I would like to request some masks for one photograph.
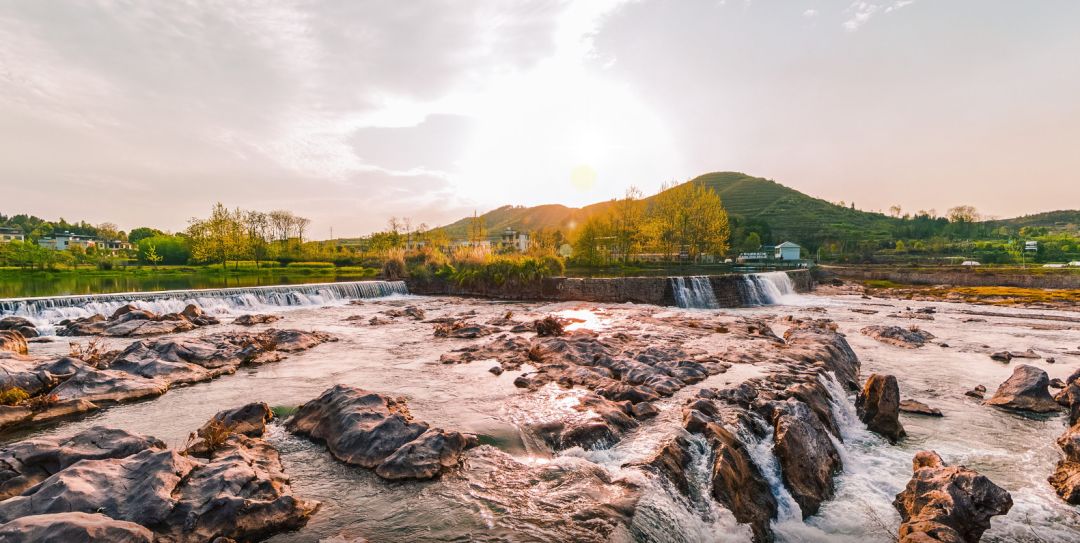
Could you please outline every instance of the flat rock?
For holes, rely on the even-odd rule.
[[[152,543],[155,539],[153,532],[137,523],[115,520],[105,515],[80,512],[63,512],[51,514],[34,515],[17,518],[0,526],[0,541],[5,543],[62,542],[101,543]]]
[[[1059,411],[1061,408],[1048,391],[1049,379],[1045,371],[1030,365],[1019,365],[1014,370],[1012,376],[1001,385],[987,404],[998,407],[1040,413]]]
[[[469,446],[470,438],[458,432],[433,428],[426,431],[415,439],[401,446],[377,466],[375,470],[376,474],[385,479],[391,480],[404,479],[428,479],[438,476],[441,472],[458,464],[462,453]]]
[[[943,415],[939,409],[931,407],[923,402],[911,399],[901,400],[899,406],[899,410],[906,413],[936,417],[942,417]]]
[[[899,543],[928,543],[934,541],[962,543],[978,542],[985,531],[990,528],[990,519],[994,516],[1006,514],[1014,504],[1009,493],[975,471],[962,466],[950,467],[933,451],[921,451],[915,455],[913,463],[914,473],[906,488],[895,497],[894,506],[900,514],[902,522],[899,529]]]
[[[933,334],[915,327],[906,328],[898,326],[880,326],[876,325],[862,328],[860,332],[881,342],[899,347],[912,349],[921,347],[927,342],[935,337]]]
[[[238,317],[232,321],[232,324],[250,326],[260,324],[266,324],[275,322],[281,319],[281,316],[268,314],[249,314]]]

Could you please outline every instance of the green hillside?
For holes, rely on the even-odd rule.
[[[773,239],[763,239],[766,243],[791,240],[813,250],[825,240],[865,241],[880,241],[893,239],[903,225],[912,223],[878,213],[857,210],[812,197],[774,181],[737,172],[717,172],[702,175],[689,181],[706,184],[719,194],[727,211],[735,223],[765,223]],[[603,202],[580,208],[570,208],[560,205],[546,205],[533,207],[505,206],[482,215],[489,233],[493,235],[508,227],[528,231],[544,228],[557,228],[569,233],[591,215],[605,210],[611,202]],[[1045,226],[1052,230],[1075,230],[1080,222],[1080,210],[1050,212],[1012,219],[988,221],[985,226]],[[452,238],[459,239],[467,237],[469,217],[444,227]]]

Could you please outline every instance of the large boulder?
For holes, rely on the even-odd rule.
[[[921,451],[915,455],[913,463],[914,474],[905,489],[896,496],[894,506],[901,515],[902,524],[899,529],[899,543],[926,543],[934,541],[949,543],[976,543],[990,526],[991,517],[1005,514],[1012,508],[1012,500],[1009,493],[978,473],[963,466],[947,467],[935,451]]]
[[[1012,376],[1001,384],[991,399],[986,402],[990,405],[1016,410],[1029,411],[1039,413],[1053,412],[1060,410],[1060,406],[1049,393],[1049,378],[1045,371],[1030,365],[1019,365],[1014,370]]]
[[[1074,424],[1061,436],[1057,439],[1057,443],[1064,453],[1064,458],[1057,463],[1055,470],[1048,480],[1062,499],[1071,504],[1080,505],[1080,424]]]
[[[870,430],[885,437],[894,444],[902,437],[906,435],[903,427],[899,420],[900,395],[897,380],[893,375],[872,374],[867,380],[861,393],[857,396],[856,403],[857,413],[861,421],[865,423]]]
[[[86,317],[61,321],[56,334],[62,336],[81,336],[100,335],[112,337],[133,337],[177,333],[193,330],[197,327],[219,324],[217,319],[204,313],[199,306],[190,303],[182,312],[159,315],[131,304],[117,308],[109,318],[99,314]]]
[[[16,354],[24,355],[28,354],[28,345],[26,339],[21,332],[14,330],[0,330],[0,351],[12,352]]]
[[[822,503],[834,495],[833,477],[842,470],[842,460],[823,424],[806,404],[793,398],[773,404],[774,451],[781,464],[783,478],[794,499],[800,505],[804,519],[817,513]]]
[[[54,514],[34,515],[17,518],[0,526],[0,542],[9,543],[64,542],[95,543],[153,543],[155,539],[153,531],[133,522],[115,520],[105,515],[80,512],[63,512]]]
[[[343,385],[336,385],[315,399],[302,405],[286,423],[286,428],[290,431],[325,443],[333,456],[344,462],[367,468],[374,468],[379,476],[390,479],[412,478],[427,479],[437,476],[443,469],[457,464],[464,449],[477,443],[474,437],[429,427],[427,423],[413,419],[404,399],[390,397]]]
[[[165,449],[164,443],[152,437],[135,434],[122,430],[96,426],[66,438],[38,438],[17,442],[0,448],[0,501],[19,494],[54,474],[83,460],[95,460],[123,458],[148,449]]]

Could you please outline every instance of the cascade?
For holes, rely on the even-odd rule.
[[[790,303],[796,300],[797,296],[794,285],[787,273],[783,272],[768,272],[743,275],[739,286],[739,293],[744,306],[758,306]]]
[[[232,288],[164,291],[11,299],[0,299],[0,317],[12,315],[25,317],[35,322],[43,333],[48,333],[53,324],[62,320],[100,314],[108,316],[120,307],[130,304],[161,314],[182,311],[187,304],[198,304],[204,311],[214,314],[227,314],[233,312],[249,312],[293,306],[317,306],[348,299],[369,298],[408,294],[408,289],[403,281],[354,281],[348,282]]]
[[[672,288],[677,306],[682,308],[713,309],[719,308],[719,304],[716,298],[711,282],[707,276],[694,276],[690,277],[671,277]]]

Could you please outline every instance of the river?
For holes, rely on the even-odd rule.
[[[1062,416],[1029,417],[990,408],[963,394],[979,383],[992,391],[1011,374],[1012,365],[993,361],[986,355],[992,350],[1037,350],[1044,359],[1022,361],[1063,379],[1080,366],[1080,338],[1077,313],[1011,310],[1011,317],[970,315],[987,308],[972,305],[807,295],[783,298],[786,305],[717,310],[666,308],[628,304],[521,303],[398,294],[350,305],[345,298],[316,300],[310,305],[211,308],[220,315],[274,311],[283,317],[274,327],[327,331],[340,339],[278,362],[171,391],[157,399],[116,406],[76,420],[5,436],[6,442],[33,436],[64,435],[98,424],[154,435],[172,446],[182,446],[190,432],[219,410],[258,400],[274,406],[297,406],[339,382],[408,399],[412,414],[437,426],[475,433],[497,449],[474,450],[461,469],[428,482],[386,483],[369,471],[336,462],[323,447],[273,426],[268,440],[278,448],[296,494],[323,504],[301,531],[274,536],[271,541],[547,541],[589,540],[589,533],[576,531],[577,518],[556,489],[546,488],[531,475],[534,466],[557,466],[568,474],[600,469],[613,479],[624,479],[644,489],[631,521],[608,536],[613,541],[746,541],[749,533],[703,492],[704,500],[685,499],[630,465],[651,455],[663,440],[678,432],[680,405],[702,387],[728,386],[768,371],[765,367],[738,365],[657,403],[662,413],[628,433],[614,448],[597,451],[569,450],[555,455],[534,446],[524,429],[530,422],[559,415],[577,392],[551,386],[531,394],[512,384],[520,372],[488,373],[491,363],[441,364],[440,355],[478,340],[433,341],[431,324],[406,319],[375,327],[366,322],[390,309],[415,304],[432,317],[475,311],[478,322],[510,312],[524,320],[550,314],[580,319],[576,325],[607,333],[678,335],[662,322],[668,317],[735,319],[747,316],[769,317],[777,335],[784,331],[783,315],[825,317],[836,321],[862,362],[862,379],[875,372],[897,375],[902,397],[920,400],[945,412],[941,419],[902,414],[908,437],[895,446],[868,432],[854,417],[850,400],[833,406],[843,434],[844,473],[839,476],[836,496],[805,522],[796,515],[781,516],[773,525],[779,541],[889,541],[900,521],[890,502],[911,477],[911,459],[918,450],[936,449],[948,463],[972,467],[1009,491],[1016,505],[1006,517],[995,517],[983,541],[1080,541],[1078,510],[1060,500],[1046,481],[1060,455],[1053,441],[1066,428]],[[858,332],[864,325],[915,323],[938,337],[922,349],[905,349],[883,344]],[[888,316],[905,308],[935,307],[934,320],[910,321]],[[66,355],[66,341],[32,344],[32,355]],[[688,335],[686,342],[704,350],[719,349],[718,340]],[[1052,321],[1024,318],[1035,313],[1053,313],[1073,321]],[[206,335],[234,325],[223,325],[189,332]],[[123,348],[131,339],[109,339],[110,347]]]

